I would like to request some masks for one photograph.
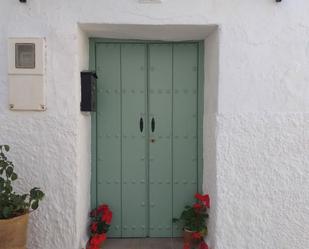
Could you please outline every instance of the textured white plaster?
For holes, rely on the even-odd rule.
[[[90,113],[84,113],[81,115],[79,115],[79,139],[78,143],[79,149],[79,162],[77,174],[77,200],[82,202],[82,204],[77,206],[76,218],[77,230],[77,236],[80,240],[79,248],[83,248],[88,240],[88,226],[84,225],[88,223],[88,215],[90,207],[90,180],[91,172],[90,168],[91,154],[91,120]],[[79,30],[78,35],[79,57],[79,71],[77,77],[79,80],[80,76],[80,72],[88,69],[89,63],[89,42],[88,38],[85,33]],[[80,84],[79,86],[78,94],[80,94]]]
[[[80,24],[81,29],[84,30],[89,37],[100,37],[118,39],[129,39],[152,40],[176,41],[193,40],[204,40],[211,32],[217,28],[217,25],[155,25],[151,25],[117,24],[104,24],[88,23],[86,24]]]
[[[86,211],[89,207],[89,186],[90,152],[89,117],[79,113],[80,92],[79,71],[85,68],[87,54],[84,34],[79,30],[78,25],[100,24],[195,25],[219,25],[218,33],[210,39],[206,48],[216,49],[211,58],[218,58],[218,65],[205,61],[215,70],[209,79],[210,88],[205,87],[206,103],[204,140],[206,145],[204,153],[205,159],[204,190],[213,194],[213,207],[210,227],[216,229],[209,234],[210,247],[218,249],[232,248],[307,249],[309,244],[308,199],[308,151],[309,73],[308,16],[309,2],[305,0],[284,1],[277,3],[273,0],[237,0],[233,1],[215,0],[167,0],[160,4],[140,4],[135,0],[100,0],[86,1],[78,0],[54,1],[28,0],[27,5],[14,0],[2,0],[0,7],[0,142],[12,145],[11,157],[16,163],[18,171],[22,177],[18,185],[20,189],[28,190],[32,186],[40,186],[46,191],[46,199],[39,210],[31,215],[29,235],[29,249],[80,249],[85,239]],[[47,111],[43,113],[27,112],[9,112],[8,107],[7,60],[7,37],[46,37],[47,45]],[[163,28],[160,34],[168,37],[180,35],[179,31],[167,33]],[[129,32],[115,30],[117,36],[125,38]],[[187,33],[198,34],[192,27]],[[218,48],[213,44],[218,40]]]
[[[217,231],[216,235],[217,247],[221,249],[234,248],[274,248],[286,249],[291,248],[304,249],[308,248],[309,214],[309,196],[308,191],[309,187],[308,174],[309,176],[308,160],[309,130],[308,114],[284,114],[267,113],[259,115],[252,114],[218,115],[217,120],[218,124],[217,159]]]

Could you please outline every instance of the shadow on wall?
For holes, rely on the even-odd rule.
[[[208,228],[209,232],[207,241],[211,248],[214,248],[216,244],[216,225],[217,211],[216,207],[217,193],[217,170],[216,159],[217,151],[216,134],[218,105],[219,62],[219,30],[215,29],[205,40],[205,76],[204,99],[204,125],[203,129],[204,135],[204,166],[203,187],[204,193],[209,193],[212,201],[209,215]]]

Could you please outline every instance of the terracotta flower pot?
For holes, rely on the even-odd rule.
[[[0,219],[0,249],[26,249],[27,237],[27,230],[28,224],[29,214],[25,214],[23,215],[9,219]]]
[[[183,238],[184,236],[184,244],[189,244],[189,246],[192,242],[192,233],[193,235],[194,231],[189,231],[191,230],[184,229]]]

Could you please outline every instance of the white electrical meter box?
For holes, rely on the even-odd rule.
[[[9,38],[8,55],[8,67],[9,89],[9,106],[11,110],[29,110],[42,111],[46,110],[45,93],[45,38]]]

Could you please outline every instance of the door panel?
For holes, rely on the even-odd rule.
[[[121,118],[120,91],[121,87],[120,66],[120,45],[116,44],[98,44],[96,48],[97,52],[96,61],[96,69],[98,77],[97,102],[98,109],[97,112],[97,203],[108,203],[113,211],[114,215],[109,234],[112,236],[121,236],[121,150],[121,140],[120,136],[121,132]]]
[[[145,138],[146,130],[146,82],[147,77],[146,70],[146,46],[143,44],[121,44],[121,64],[122,98],[122,225],[122,237],[146,237],[146,213],[147,201],[146,186],[147,182],[146,173],[146,162],[145,158],[146,150]]]
[[[172,68],[172,44],[151,44],[149,47],[149,65],[150,69],[149,74],[149,119],[150,127],[153,118],[155,122],[155,130],[152,132],[151,126],[149,135],[154,141],[149,143],[149,195],[150,205],[149,209],[150,217],[150,237],[168,237],[172,236],[172,148],[171,144],[172,126],[172,85],[173,81]]]
[[[179,217],[185,205],[190,205],[194,201],[193,197],[197,189],[197,169],[198,165],[197,156],[197,46],[194,44],[174,44],[173,59],[173,75],[174,79],[173,100],[173,174],[174,181],[173,192],[173,214],[175,217]],[[174,236],[180,235],[182,231],[176,226],[174,226]]]

